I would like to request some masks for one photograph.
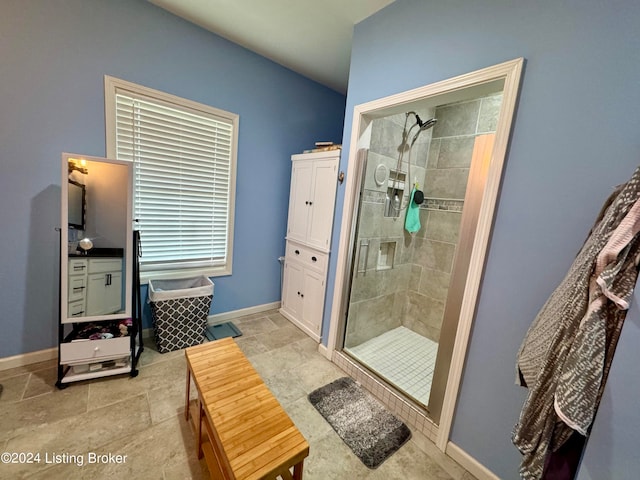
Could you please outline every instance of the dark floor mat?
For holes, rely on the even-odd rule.
[[[230,337],[234,338],[242,335],[242,332],[231,322],[225,322],[227,323],[218,324],[209,326],[205,332],[206,337],[211,341],[220,339]]]
[[[394,416],[379,402],[350,378],[344,377],[316,390],[308,395],[309,400],[360,460],[369,468],[375,469],[411,438],[411,433],[408,427]]]

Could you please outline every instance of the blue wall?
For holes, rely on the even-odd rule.
[[[106,74],[240,114],[233,276],[214,278],[216,286],[212,313],[225,312],[280,300],[280,267],[277,258],[284,253],[290,173],[290,155],[311,147],[316,139],[341,141],[345,97],[255,54],[176,17],[142,0],[3,0],[0,21],[0,206],[0,297],[1,313],[0,358],[56,346],[57,342],[58,236],[54,229],[59,224],[61,151],[105,157],[104,93],[103,78]]]
[[[640,416],[638,412],[638,399],[640,399],[640,379],[637,373],[639,360],[638,347],[640,343],[640,294],[637,288],[616,349],[616,353],[607,384],[584,455],[577,480],[598,480],[602,479],[629,480],[637,480],[640,469],[640,460],[638,456],[638,445],[640,441]]]
[[[514,2],[508,0],[399,0],[355,27],[345,122],[344,152],[348,152],[354,106],[369,101],[520,57],[526,58],[518,106],[482,285],[451,440],[502,478],[516,478],[520,456],[511,443],[511,433],[525,397],[525,390],[514,385],[516,354],[523,337],[539,309],[564,276],[612,187],[629,179],[640,159],[640,60],[640,4],[635,0],[605,2],[593,0]],[[343,192],[340,188],[337,220],[334,225],[334,245],[338,245]],[[336,260],[334,255],[330,264],[329,299],[333,296]],[[343,153],[341,169],[346,171],[347,153]],[[625,398],[626,405],[637,404],[637,398]],[[325,339],[330,316],[327,311],[324,327]]]

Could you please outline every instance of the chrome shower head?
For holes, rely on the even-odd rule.
[[[415,114],[417,123],[420,128],[420,131],[425,130],[431,128],[437,123],[437,119],[436,118],[432,118],[428,120],[423,122],[417,114]]]
[[[417,114],[415,114],[417,122],[416,124],[419,128],[413,137],[411,142],[411,146],[413,145],[422,131],[427,130],[433,127],[437,122],[437,118],[432,118],[426,121],[422,121]]]

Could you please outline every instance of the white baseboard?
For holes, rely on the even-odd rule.
[[[52,348],[3,358],[0,358],[0,371],[24,366],[37,363],[52,360],[57,360],[58,350],[55,346],[54,348]]]
[[[0,358],[0,371],[28,365],[45,361],[57,359],[58,349],[55,347],[48,349],[22,354],[10,357]],[[266,311],[279,309],[281,302],[277,301],[269,304],[265,304],[238,310],[208,316],[207,320],[209,325],[221,323],[243,316]],[[142,335],[150,338],[153,334],[153,328],[145,328]]]
[[[500,480],[500,478],[458,446],[452,442],[448,442],[445,453],[473,475],[479,480]]]
[[[329,350],[326,346],[321,343],[318,346],[318,352],[322,355],[329,360],[333,360],[331,358],[331,354]]]
[[[279,309],[279,313],[290,321],[294,325],[301,330],[315,341],[320,344],[321,340],[321,337],[308,327],[299,321],[299,319],[294,316],[290,314],[284,309]]]
[[[209,325],[213,325],[225,322],[240,317],[257,313],[259,313],[280,308],[281,302],[277,301],[272,303],[260,305],[223,313],[211,315],[209,315],[207,320]]]

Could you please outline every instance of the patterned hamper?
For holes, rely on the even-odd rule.
[[[159,352],[163,353],[199,344],[203,342],[214,289],[214,283],[206,275],[193,278],[170,280],[149,280],[148,301],[151,307],[155,340]]]

